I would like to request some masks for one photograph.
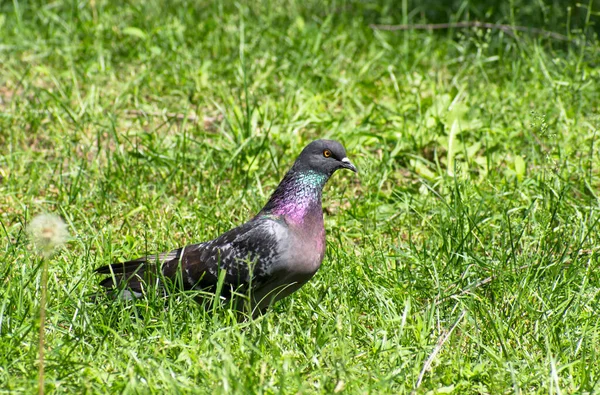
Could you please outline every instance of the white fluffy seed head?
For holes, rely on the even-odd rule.
[[[54,250],[66,242],[69,238],[69,233],[68,228],[64,221],[59,216],[52,214],[40,214],[32,219],[27,228],[28,232],[35,247],[40,253],[46,256],[51,255]]]

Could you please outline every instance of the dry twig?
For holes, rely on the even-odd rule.
[[[199,117],[194,113],[187,114],[177,113],[152,112],[147,112],[142,110],[134,109],[126,110],[126,113],[134,116],[157,117],[161,117],[165,116],[168,118],[180,120],[185,120],[195,122],[199,120]]]
[[[415,394],[417,390],[420,386],[426,373],[430,369],[433,362],[435,358],[449,338],[454,330],[462,320],[465,315],[464,309],[450,329],[446,332],[441,334],[435,347],[433,351],[428,358],[425,363],[420,373],[416,384],[414,389],[411,394]]]
[[[216,129],[216,124],[220,123],[223,119],[223,115],[219,114],[215,116],[205,116],[201,118],[194,113],[187,114],[179,113],[151,112],[146,112],[142,110],[134,109],[129,109],[124,112],[131,116],[156,117],[166,117],[171,120],[184,121],[184,120],[195,123],[202,120],[205,130],[211,130]]]
[[[369,26],[375,30],[395,31],[404,30],[436,30],[443,29],[466,28],[478,28],[500,30],[514,37],[515,36],[514,32],[517,31],[535,34],[562,41],[575,41],[575,40],[561,34],[537,28],[522,26],[516,26],[475,21],[468,21],[466,22],[445,23],[435,24],[421,24],[399,25],[384,25],[370,24]]]

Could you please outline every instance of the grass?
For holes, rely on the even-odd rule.
[[[0,4],[0,293],[0,391],[27,394],[36,391],[41,264],[25,238],[24,227],[37,212],[59,213],[69,225],[73,239],[50,260],[46,330],[46,391],[58,393],[409,393],[594,393],[600,391],[600,287],[599,262],[600,180],[598,152],[600,47],[593,31],[599,12],[579,5],[587,23],[567,31],[567,16],[560,26],[540,26],[587,41],[567,43],[521,34],[514,38],[500,32],[476,30],[383,32],[370,30],[368,23],[422,22],[425,10],[406,1],[402,4],[366,2],[258,2],[251,7],[241,3],[92,1],[88,4],[58,0],[49,4],[15,1]],[[361,171],[358,177],[340,172],[328,183],[324,195],[328,248],[323,267],[311,282],[256,321],[237,323],[231,310],[207,312],[187,296],[96,305],[89,296],[98,290],[94,267],[211,238],[256,214],[305,143],[319,137],[340,139]],[[514,4],[503,22],[519,23],[518,10]],[[466,17],[465,6],[451,16],[456,20]]]

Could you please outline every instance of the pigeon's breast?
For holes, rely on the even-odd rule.
[[[276,249],[272,255],[260,261],[264,264],[258,266],[254,273],[258,282],[253,294],[260,310],[275,301],[287,296],[294,292],[312,278],[319,268],[325,252],[325,232],[321,216],[321,220],[311,222],[309,226],[305,223],[295,223],[291,221],[266,221],[261,225],[263,232],[270,234]]]
[[[323,224],[322,216],[315,221],[309,224],[305,223],[290,226],[292,229],[294,246],[289,260],[293,263],[294,270],[300,274],[304,274],[310,277],[319,269],[325,253],[325,230]]]
[[[325,231],[321,220],[311,226],[306,226],[306,224],[300,224],[290,223],[284,224],[274,221],[269,221],[263,224],[265,231],[270,234],[274,242],[273,244],[274,248],[273,255],[264,260],[269,263],[263,267],[260,274],[268,276],[277,273],[286,273],[285,277],[297,277],[299,281],[301,280],[307,281],[319,268],[325,252]]]

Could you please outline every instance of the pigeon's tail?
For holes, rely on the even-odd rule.
[[[137,260],[120,263],[116,263],[101,267],[94,271],[98,274],[110,275],[100,282],[100,285],[106,288],[117,288],[125,285],[135,291],[140,293],[142,290],[142,283],[147,276],[147,261],[144,259],[137,259]]]
[[[171,252],[157,255],[152,255],[129,261],[107,265],[96,269],[95,273],[109,276],[100,282],[101,286],[111,290],[123,290],[123,297],[127,299],[133,296],[140,297],[147,291],[149,287],[160,287],[162,280],[162,264],[166,261],[178,260],[182,249],[179,249]]]

